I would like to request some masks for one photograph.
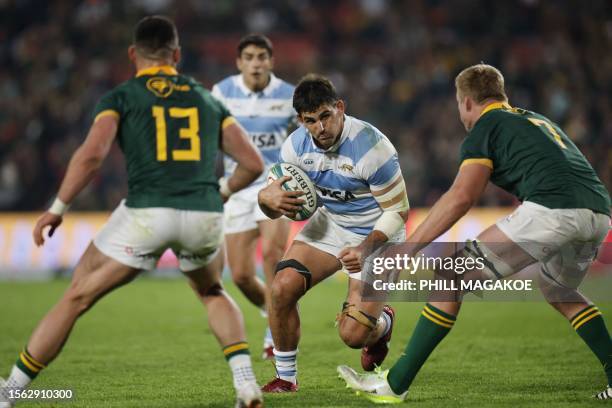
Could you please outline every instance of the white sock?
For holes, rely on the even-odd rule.
[[[252,368],[251,360],[249,354],[239,354],[234,356],[229,359],[228,363],[232,372],[233,377],[233,381],[235,389],[239,388],[246,383],[252,382],[256,383],[255,375],[254,374]]]
[[[274,345],[274,343],[271,332],[270,327],[267,327],[266,330],[264,337],[264,341],[263,346],[264,348],[273,347]]]
[[[24,389],[31,383],[32,379],[20,369],[15,365],[14,365],[11,372],[9,377],[7,380],[7,386],[22,389]]]
[[[297,382],[297,350],[287,351],[279,351],[274,348],[275,364],[278,377],[286,381],[296,384]]]
[[[380,316],[378,320],[378,324],[384,325],[384,329],[382,331],[381,338],[385,336],[389,331],[391,327],[391,318],[388,314],[383,311]]]
[[[0,402],[10,401],[9,395],[9,389],[16,391],[25,389],[31,382],[31,378],[15,365],[14,365],[8,378],[2,390],[0,390]]]

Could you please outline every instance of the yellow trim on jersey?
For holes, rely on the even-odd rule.
[[[164,74],[167,75],[178,75],[177,71],[174,67],[167,65],[157,66],[142,69],[137,72],[136,77],[140,77],[146,75]]]
[[[446,323],[440,320],[439,320],[432,316],[427,313],[426,310],[422,310],[422,315],[428,319],[436,324],[446,328],[452,328],[453,325],[451,324]]]
[[[437,313],[432,310],[427,306],[424,306],[424,309],[430,314],[439,319],[452,325],[453,323],[454,325],[454,321],[443,316],[438,313]]]
[[[586,317],[579,322],[578,322],[573,326],[575,330],[576,330],[581,327],[581,326],[597,316],[601,316],[603,314],[596,309],[595,313],[592,314]]]
[[[461,163],[460,168],[464,166],[464,165],[475,164],[479,164],[484,165],[492,170],[493,170],[493,164],[492,160],[485,158],[473,158],[469,159],[466,159]]]
[[[229,126],[233,124],[237,123],[237,121],[234,117],[230,116],[227,116],[223,121],[221,126],[223,130],[224,129]]]
[[[223,350],[224,355],[228,355],[234,352],[246,349],[248,349],[248,343],[244,342],[242,342],[237,344],[229,346]]]
[[[107,116],[113,116],[118,119],[120,118],[120,114],[116,111],[111,109],[107,109],[99,113],[94,119],[94,123],[102,117]]]
[[[512,108],[508,103],[504,102],[493,102],[486,106],[485,107],[479,116],[480,117],[484,115],[486,113],[492,110],[505,108],[506,109],[512,109]]]

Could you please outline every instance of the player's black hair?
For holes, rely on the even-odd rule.
[[[175,25],[172,20],[167,17],[158,15],[148,16],[139,21],[134,30],[133,39],[133,43],[141,55],[147,58],[154,59],[166,59],[170,57],[173,51],[179,47],[178,33]]]
[[[250,45],[265,49],[268,51],[270,57],[273,56],[273,46],[271,40],[263,34],[251,33],[241,38],[239,42],[237,48],[238,56],[239,58],[244,48]]]
[[[339,99],[335,88],[329,79],[321,75],[311,73],[302,78],[295,89],[293,96],[293,106],[298,114],[309,112],[314,112],[323,105],[331,104],[335,104]]]

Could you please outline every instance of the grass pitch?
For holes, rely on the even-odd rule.
[[[76,398],[66,402],[26,402],[22,407],[233,407],[234,396],[229,369],[216,342],[206,324],[206,314],[184,280],[142,278],[104,298],[78,322],[62,354],[34,383],[34,389],[72,389]],[[411,389],[408,402],[419,407],[462,406],[602,406],[601,402],[591,400],[590,396],[604,387],[605,379],[599,363],[564,319],[545,303],[466,303],[455,327],[422,369]],[[266,395],[266,407],[363,407],[371,404],[354,396],[336,376],[335,368],[339,363],[359,367],[359,350],[351,350],[343,345],[334,327],[334,320],[346,293],[346,282],[330,281],[317,286],[301,301],[302,338],[298,363],[300,390],[297,394]],[[0,376],[5,376],[37,322],[64,291],[69,282],[61,280],[42,283],[0,283]],[[254,307],[250,306],[231,284],[226,284],[243,310],[257,378],[261,385],[274,377],[273,364],[260,360],[261,343],[265,322]],[[400,355],[421,310],[423,303],[395,303],[397,318],[388,364]],[[599,305],[611,325],[612,303]]]

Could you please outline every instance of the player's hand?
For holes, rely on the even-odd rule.
[[[338,258],[342,264],[345,269],[350,273],[355,273],[360,272],[362,267],[363,257],[364,252],[360,245],[355,247],[346,247],[342,249],[338,255]]]
[[[280,186],[287,181],[293,178],[289,176],[283,176],[274,181],[266,187],[260,190],[258,197],[259,203],[264,205],[272,211],[286,216],[290,218],[294,218],[297,212],[301,210],[305,201],[299,198],[297,198],[304,194],[302,191],[286,191]]]
[[[48,234],[48,238],[52,237],[55,231],[61,224],[63,220],[62,216],[45,212],[38,220],[34,228],[33,233],[33,239],[37,247],[43,245],[45,241],[44,236],[44,231],[46,227],[50,227]]]

